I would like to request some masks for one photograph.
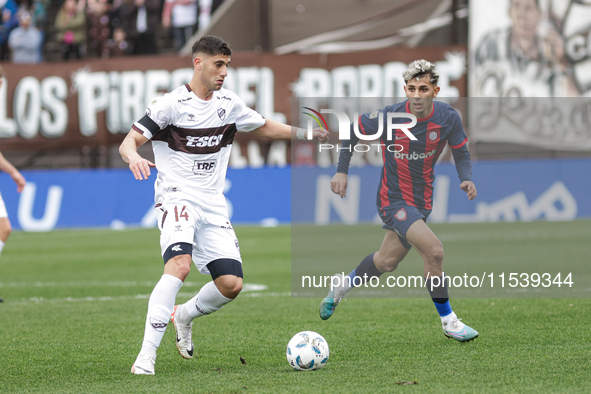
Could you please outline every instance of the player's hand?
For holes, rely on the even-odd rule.
[[[136,180],[147,180],[150,175],[150,167],[155,167],[155,164],[148,160],[141,157],[141,156],[137,155],[137,157],[129,160],[129,167],[133,174]]]
[[[460,184],[460,188],[466,193],[469,200],[473,200],[477,195],[477,191],[475,186],[473,182],[469,181],[465,181]]]
[[[321,128],[315,128],[317,129],[313,129],[313,137],[319,141],[320,143],[324,143],[328,141],[329,139],[329,133],[328,131]]]
[[[333,177],[331,181],[331,189],[333,193],[338,194],[343,198],[346,197],[346,192],[348,181],[348,177],[346,174],[342,173],[336,173]]]
[[[18,193],[22,192],[26,184],[26,180],[25,179],[20,172],[17,171],[17,172],[11,175],[11,177],[13,180],[17,185],[17,191]]]

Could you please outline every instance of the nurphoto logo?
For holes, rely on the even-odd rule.
[[[339,140],[343,141],[351,139],[351,124],[353,124],[352,128],[355,135],[360,141],[374,141],[380,139],[384,131],[384,119],[383,112],[375,111],[369,115],[369,119],[377,119],[378,124],[377,131],[373,134],[365,134],[359,113],[354,112],[354,118],[357,121],[352,122],[347,114],[343,111],[332,109],[321,109],[320,112],[308,107],[302,107],[311,112],[302,112],[315,120],[319,127],[328,130],[328,126],[326,121],[322,114],[334,114],[337,118],[338,122]],[[409,130],[417,124],[417,119],[415,115],[405,112],[388,112],[386,115],[386,140],[391,141],[398,140],[406,137],[413,141],[418,140]],[[339,150],[346,149],[361,152],[366,152],[370,150],[372,146],[376,146],[379,152],[383,145],[389,152],[403,152],[403,146],[399,144],[385,144],[381,143],[363,144],[358,144],[354,147],[343,148],[337,145],[329,144],[319,144],[319,151],[335,149]],[[314,124],[310,120],[307,125],[306,139],[313,140],[313,132]],[[410,122],[404,123],[394,123],[394,119],[402,119],[410,119]],[[396,136],[395,130],[400,130],[405,134]]]

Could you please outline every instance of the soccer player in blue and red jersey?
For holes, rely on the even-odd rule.
[[[325,320],[331,317],[336,307],[350,289],[384,273],[394,271],[413,246],[424,260],[424,274],[431,297],[441,318],[444,335],[462,342],[466,342],[478,337],[478,332],[461,322],[450,306],[446,280],[442,280],[444,250],[441,242],[425,222],[432,209],[434,166],[445,145],[450,144],[461,184],[460,188],[466,193],[469,200],[476,198],[477,191],[471,179],[471,164],[470,155],[466,145],[467,139],[458,113],[448,104],[434,101],[440,89],[437,85],[439,76],[434,64],[424,60],[417,60],[410,64],[408,70],[403,73],[407,100],[368,114],[361,115],[358,121],[360,134],[375,135],[381,124],[386,126],[388,113],[410,113],[418,119],[416,125],[408,130],[417,140],[412,140],[400,128],[393,133],[390,141],[384,131],[379,141],[384,165],[377,195],[377,209],[387,231],[379,251],[369,255],[347,276],[338,273],[333,283],[340,285],[332,288],[320,307],[320,317]],[[353,150],[348,147],[357,145],[358,137],[351,132],[351,139],[343,141],[337,172],[331,182],[331,190],[342,197],[346,196],[348,169]],[[410,118],[400,116],[391,120],[393,124],[410,123]]]

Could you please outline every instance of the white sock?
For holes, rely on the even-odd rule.
[[[148,354],[155,355],[164,334],[174,307],[176,296],[184,282],[171,275],[163,274],[161,278],[152,291],[149,301],[145,327],[145,333],[140,354]]]
[[[2,251],[5,244],[3,241],[0,241],[0,255]]]
[[[445,326],[446,325],[452,320],[455,318],[457,318],[456,314],[453,312],[448,315],[445,316],[441,316],[441,320],[443,325]]]
[[[345,295],[353,288],[351,279],[350,279],[349,275],[344,275],[344,272],[343,274],[343,279],[339,286],[338,286],[334,288],[339,290],[343,296]]]
[[[204,285],[200,290],[197,295],[185,303],[180,308],[179,322],[182,324],[189,324],[192,319],[212,313],[222,308],[226,304],[233,300],[222,295],[213,281],[211,281]]]

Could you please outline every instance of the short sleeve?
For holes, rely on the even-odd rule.
[[[238,131],[249,132],[259,128],[265,124],[265,118],[257,112],[246,106],[245,104],[239,97],[235,96],[236,104],[233,110],[235,119],[236,126]]]
[[[172,117],[172,108],[170,102],[166,96],[161,96],[154,99],[148,106],[145,113],[145,116],[133,124],[132,128],[139,133],[148,139],[151,139],[157,132],[170,124]]]
[[[454,109],[450,107],[449,109],[451,122],[451,130],[448,139],[449,146],[453,149],[458,149],[464,146],[467,142],[467,136],[463,128],[460,116]]]

